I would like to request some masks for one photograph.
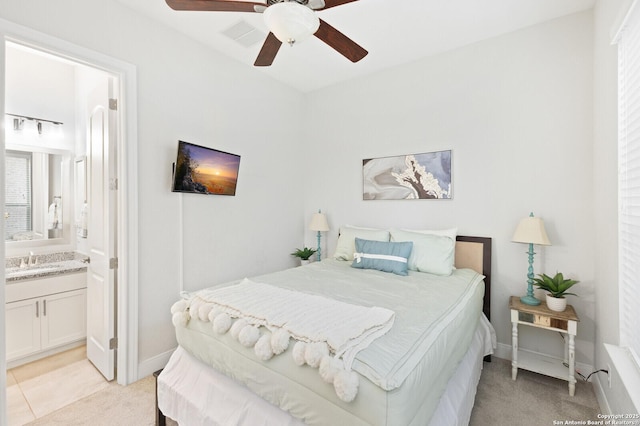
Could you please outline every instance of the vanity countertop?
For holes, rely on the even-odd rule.
[[[40,255],[35,255],[36,263],[31,266],[21,267],[20,263],[23,257],[7,259],[6,264],[5,275],[7,284],[10,284],[29,279],[41,278],[78,272],[83,272],[87,270],[86,257],[73,252]]]

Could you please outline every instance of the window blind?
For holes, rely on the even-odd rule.
[[[637,311],[640,304],[640,2],[636,1],[626,18],[618,37],[618,95],[619,99],[618,110],[619,121],[618,125],[619,173],[619,273],[621,346],[628,347],[638,363],[640,351],[640,330]]]
[[[14,239],[14,235],[32,231],[32,160],[31,153],[7,150],[5,156],[5,240],[9,240]]]

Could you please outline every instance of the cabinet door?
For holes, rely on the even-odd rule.
[[[45,349],[69,343],[86,338],[86,289],[82,289],[47,296],[43,298],[42,305],[41,325],[42,335],[42,348]]]
[[[42,314],[42,303],[41,299],[30,299],[5,304],[6,326],[6,354],[7,362],[17,358],[35,353],[41,349],[41,337],[40,318]]]

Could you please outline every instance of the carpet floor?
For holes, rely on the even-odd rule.
[[[551,426],[556,421],[575,420],[596,420],[599,409],[592,384],[578,379],[575,397],[569,396],[567,382],[521,370],[516,381],[511,380],[510,361],[494,358],[492,363],[485,363],[469,426]],[[54,426],[84,425],[99,426],[103,425],[136,426],[153,425],[155,420],[154,406],[155,402],[154,390],[155,386],[154,378],[150,376],[126,387],[112,383],[104,389],[28,424]]]
[[[493,357],[492,363],[485,363],[477,392],[469,426],[505,426],[509,425],[526,426],[553,426],[555,421],[579,421],[598,420],[597,416],[600,411],[592,384],[577,377],[575,396],[570,396],[568,390],[568,382],[520,369],[516,381],[511,380],[511,361]]]

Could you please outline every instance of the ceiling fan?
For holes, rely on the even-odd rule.
[[[270,31],[253,66],[270,66],[284,41],[290,45],[303,40],[306,36],[313,35],[354,63],[364,58],[369,53],[348,37],[316,16],[316,12],[358,0],[268,0],[264,3],[238,0],[165,0],[172,9],[182,11],[203,11],[246,12],[263,13],[265,20]]]

